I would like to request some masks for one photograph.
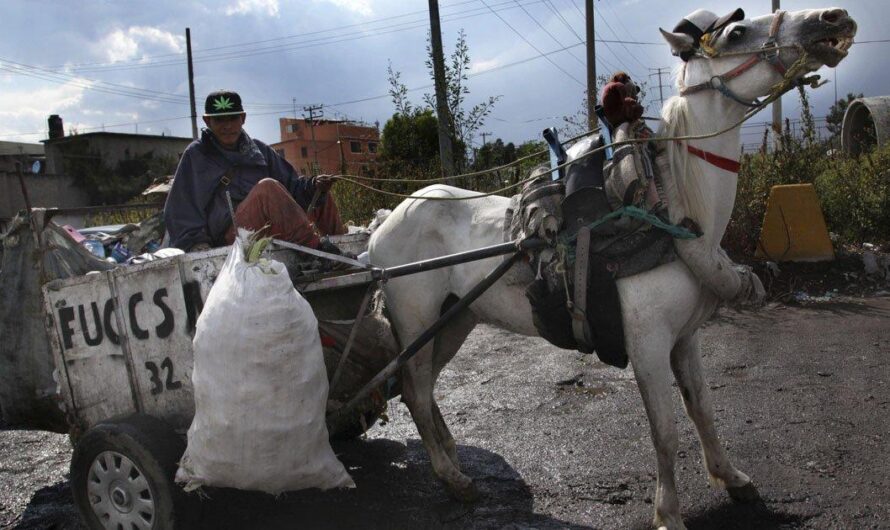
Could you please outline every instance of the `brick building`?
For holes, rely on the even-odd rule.
[[[380,136],[379,128],[348,120],[317,120],[312,124],[307,119],[279,118],[281,141],[270,145],[304,176],[316,173],[326,173],[330,174],[343,173],[369,175],[374,173]],[[312,170],[317,156],[318,172]]]

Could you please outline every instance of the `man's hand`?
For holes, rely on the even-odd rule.
[[[331,175],[326,174],[322,174],[312,178],[312,183],[320,193],[326,193],[331,190],[335,181]]]

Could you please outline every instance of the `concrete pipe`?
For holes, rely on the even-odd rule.
[[[843,118],[841,139],[844,151],[855,156],[867,151],[876,146],[880,147],[890,140],[890,96],[879,96],[873,97],[859,98],[850,103]]]

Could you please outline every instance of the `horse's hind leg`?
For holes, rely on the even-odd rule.
[[[628,344],[632,365],[648,418],[657,459],[657,479],[654,523],[656,527],[671,530],[685,529],[680,513],[674,471],[678,442],[678,437],[673,410],[670,374],[669,354],[665,347],[669,341],[668,334],[653,332],[628,338],[635,342],[639,340],[640,344]]]
[[[731,463],[717,435],[714,423],[714,410],[709,388],[703,379],[698,332],[690,336],[682,338],[675,346],[671,355],[671,366],[681,391],[687,413],[695,425],[701,442],[705,465],[713,485],[726,488],[733,499],[748,501],[758,499],[757,492],[749,477],[734,467]]]
[[[453,358],[477,323],[477,319],[470,310],[466,309],[455,315],[452,319],[437,335],[434,342],[433,371],[433,381],[437,380],[440,372],[449,361]],[[460,469],[456,448],[456,444],[434,398],[433,399],[433,416],[441,444],[456,467]],[[453,300],[446,300],[442,307],[442,313],[458,298],[454,297]]]
[[[426,449],[430,457],[432,466],[437,477],[443,481],[453,496],[463,501],[471,501],[476,499],[478,494],[470,478],[461,473],[457,463],[456,451],[447,449],[440,433],[444,423],[433,396],[434,380],[432,366],[432,345],[427,345],[412,360],[407,363],[403,372],[403,399],[411,414]]]

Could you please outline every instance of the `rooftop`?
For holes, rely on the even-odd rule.
[[[45,153],[44,146],[40,144],[4,141],[0,141],[0,156],[19,155],[44,155]]]
[[[124,133],[99,131],[95,132],[67,135],[61,138],[41,140],[43,144],[52,143],[58,143],[75,140],[79,138],[113,137],[113,138],[163,139],[192,142],[192,138],[186,137],[180,137],[161,135],[156,135],[129,133]]]

